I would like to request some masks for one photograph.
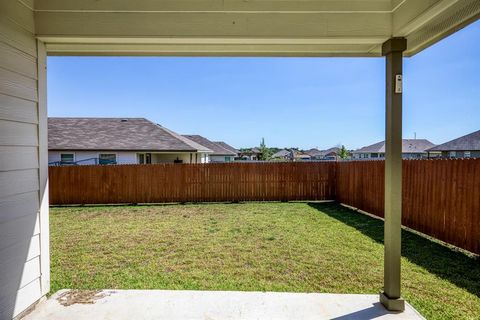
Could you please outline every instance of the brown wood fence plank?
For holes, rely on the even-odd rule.
[[[475,253],[480,254],[480,159],[443,159],[439,160],[403,160],[403,191],[402,224],[416,230]],[[336,170],[336,200],[381,217],[384,215],[384,161],[352,161],[338,163]]]
[[[51,204],[88,204],[133,203],[192,202],[231,201],[298,200],[334,200],[335,175],[330,174],[336,163],[237,163],[215,164],[164,164],[142,165],[84,166],[49,167]]]

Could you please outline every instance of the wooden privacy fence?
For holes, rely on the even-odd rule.
[[[473,252],[480,254],[480,159],[444,159],[440,160],[403,160],[402,215],[402,224],[408,227],[446,242]],[[336,200],[380,217],[384,217],[384,161],[355,161],[353,162],[338,162],[336,169]]]
[[[49,167],[50,204],[84,204],[194,202],[239,201],[252,201],[325,200],[334,199],[335,185],[335,162],[324,162],[322,163],[235,163],[213,164],[164,164],[142,165],[74,166]]]
[[[55,204],[157,203],[168,202],[262,201],[315,200],[336,200],[383,218],[384,208],[384,161],[352,161],[347,162],[263,163],[187,164],[80,166],[49,167],[50,203]],[[460,159],[456,160],[403,160],[403,209],[402,224],[411,228],[467,250],[480,254],[480,159]]]

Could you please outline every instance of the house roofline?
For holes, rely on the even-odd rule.
[[[131,152],[152,153],[212,153],[212,151],[200,150],[162,150],[142,149],[107,149],[103,148],[97,149],[98,148],[92,149],[81,149],[67,148],[63,149],[55,148],[51,148],[53,149],[48,149],[48,151],[102,151]]]

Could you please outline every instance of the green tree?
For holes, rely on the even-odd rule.
[[[347,159],[349,156],[348,150],[346,149],[344,145],[342,145],[340,149],[339,156],[342,159]]]
[[[268,148],[265,143],[265,139],[263,137],[262,139],[259,147],[260,153],[259,160],[268,160],[271,158],[272,154],[272,153],[271,149]]]

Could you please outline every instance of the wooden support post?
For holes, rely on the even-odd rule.
[[[384,235],[384,291],[380,295],[380,301],[389,311],[404,311],[404,301],[401,297],[401,224],[402,200],[402,80],[402,68],[403,52],[406,48],[406,38],[392,38],[382,45],[382,53],[386,58],[386,122],[385,145],[385,212]]]

